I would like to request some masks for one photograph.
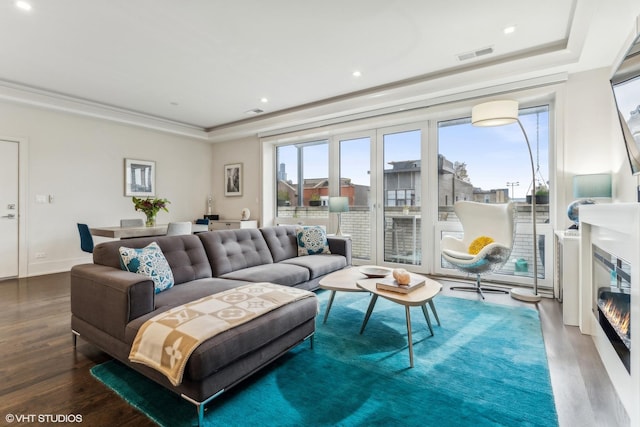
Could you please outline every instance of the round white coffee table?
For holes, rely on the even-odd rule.
[[[370,317],[379,296],[398,304],[405,306],[406,321],[408,336],[408,343],[410,362],[410,367],[414,367],[413,354],[413,348],[410,309],[411,306],[420,306],[423,313],[432,336],[434,334],[431,322],[426,305],[428,303],[434,315],[438,325],[441,325],[432,299],[442,291],[442,285],[435,281],[422,276],[411,273],[412,279],[418,278],[425,280],[425,285],[406,294],[396,292],[377,289],[377,284],[380,279],[363,279],[356,281],[357,285],[360,289],[371,293],[372,297],[363,322],[360,332],[362,334]]]

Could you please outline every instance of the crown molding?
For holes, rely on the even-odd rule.
[[[36,88],[0,80],[0,100],[73,114],[116,122],[160,131],[183,136],[205,140],[209,140],[208,133],[203,128],[145,114],[121,108],[98,103]]]

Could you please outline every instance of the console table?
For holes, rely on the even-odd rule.
[[[574,234],[564,231],[556,231],[557,269],[557,296],[559,301],[562,302],[563,316],[563,321],[564,325],[579,326],[579,321],[579,251],[580,237],[578,233]]]
[[[209,231],[220,230],[235,229],[239,229],[258,228],[258,220],[228,220],[214,220],[210,221],[209,226]]]

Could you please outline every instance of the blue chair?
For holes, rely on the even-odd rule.
[[[80,244],[81,248],[84,252],[93,253],[94,244],[93,239],[87,224],[78,223],[77,225],[80,236]]]

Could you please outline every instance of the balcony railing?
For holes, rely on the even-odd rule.
[[[385,207],[384,232],[384,258],[385,262],[413,265],[424,264],[423,257],[427,255],[422,250],[422,220],[418,207],[412,207],[406,214],[401,207]],[[513,282],[525,285],[532,284],[533,269],[532,264],[533,258],[531,216],[531,205],[516,204],[516,234],[514,247],[510,260],[491,279]],[[354,260],[371,260],[371,213],[368,207],[351,207],[349,212],[341,214],[341,232],[351,235]],[[553,256],[552,252],[553,231],[547,220],[549,216],[549,205],[537,205],[538,265],[539,288],[552,288]],[[439,256],[439,242],[444,235],[462,235],[462,228],[451,206],[440,206],[438,212],[438,220],[435,226],[435,235],[437,240],[435,246],[434,273],[450,276],[466,276],[456,270]],[[281,207],[277,208],[279,218],[298,218],[306,224],[313,223],[313,219],[329,219],[328,207]]]

